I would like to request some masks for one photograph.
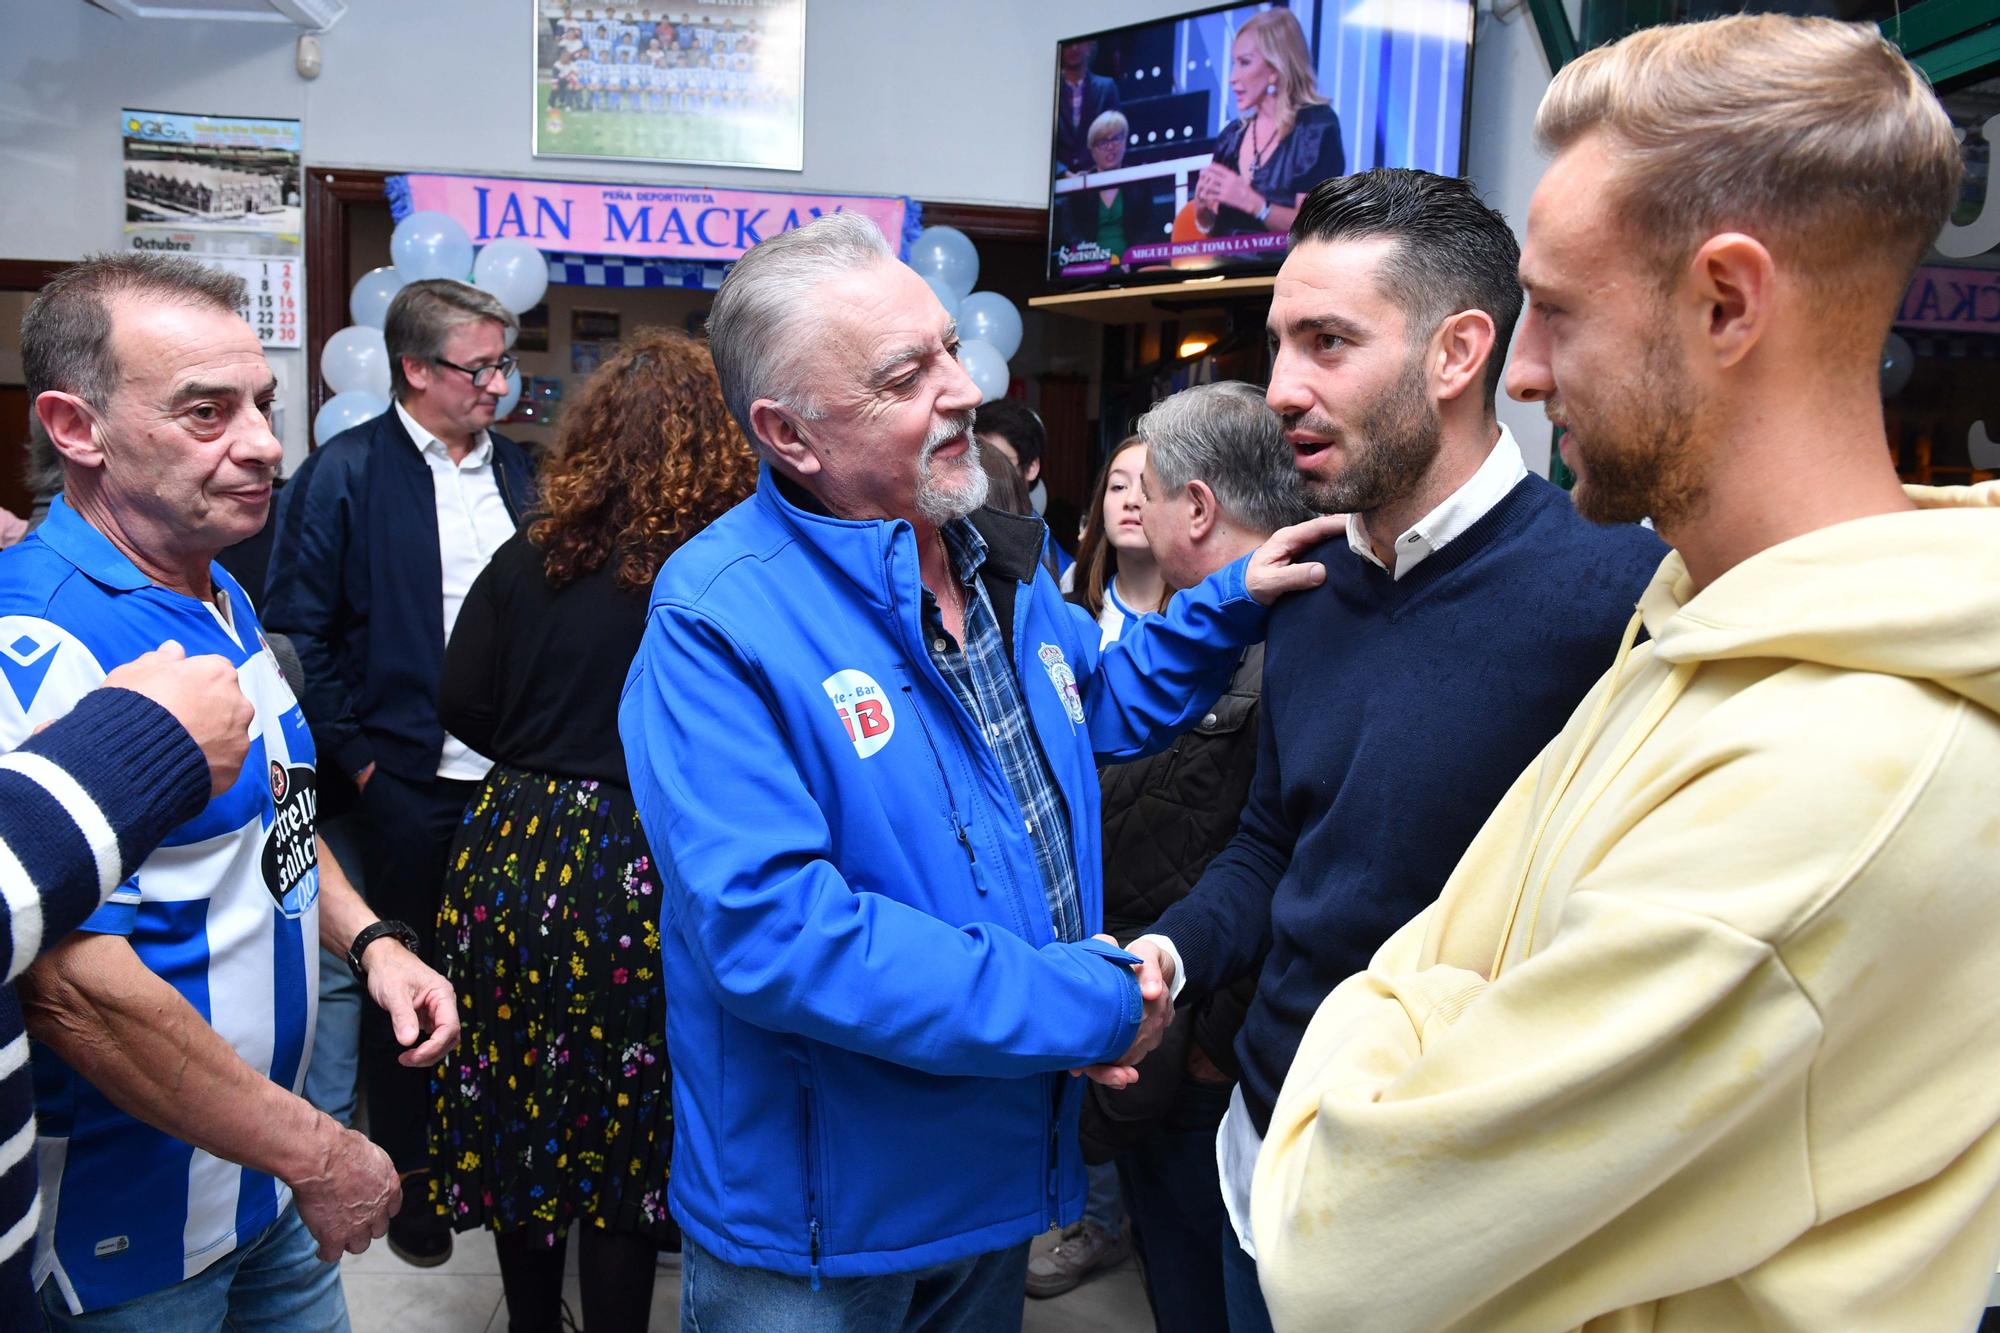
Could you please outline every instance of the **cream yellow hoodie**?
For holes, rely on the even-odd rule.
[[[1912,489],[1920,510],[1848,522],[1768,549],[1693,595],[1679,556],[1669,556],[1639,607],[1652,642],[1628,651],[1496,809],[1436,901],[1322,1004],[1291,1067],[1254,1175],[1253,1218],[1262,1284],[1278,1329],[1698,1333],[1726,1330],[1952,1330],[1974,1326],[2000,1247],[2000,482],[1966,490]]]

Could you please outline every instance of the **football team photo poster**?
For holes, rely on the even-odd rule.
[[[533,152],[538,156],[621,159],[800,170],[803,164],[803,53],[805,0],[723,0],[607,6],[570,3],[566,0],[531,0],[536,28]]]

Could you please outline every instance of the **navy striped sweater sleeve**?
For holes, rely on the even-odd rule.
[[[187,731],[162,707],[134,691],[100,688],[87,694],[69,714],[0,759],[0,974],[7,984],[0,984],[0,1328],[40,1326],[29,1274],[37,1219],[32,1090],[28,1067],[28,1043],[12,981],[43,951],[79,926],[176,825],[198,816],[210,796],[207,762]]]

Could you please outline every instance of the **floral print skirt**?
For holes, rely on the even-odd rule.
[[[457,1230],[527,1231],[558,1245],[573,1221],[650,1237],[667,1246],[677,1233],[665,1207],[673,1126],[659,931],[661,886],[631,798],[623,787],[497,766],[468,808],[453,848],[440,908],[438,947],[459,999],[462,1036],[435,1071],[432,1198]]]

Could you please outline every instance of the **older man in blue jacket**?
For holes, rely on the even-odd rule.
[[[1028,1239],[1081,1211],[1077,1068],[1122,1085],[1139,1031],[1164,1023],[1164,993],[1142,994],[1125,954],[1102,938],[1097,757],[1142,754],[1199,718],[1265,624],[1267,602],[1324,574],[1289,560],[1333,530],[1326,520],[1292,529],[1187,593],[1108,651],[1041,567],[1042,523],[988,509],[971,426],[979,394],[955,358],[956,330],[933,296],[863,218],[835,214],[763,243],[738,263],[716,298],[709,331],[726,399],[765,459],[758,492],[677,552],[662,571],[620,713],[633,790],[667,885],[662,934],[677,1107],[671,1205],[688,1237],[681,1312],[689,1328],[992,1330],[1019,1326]]]

